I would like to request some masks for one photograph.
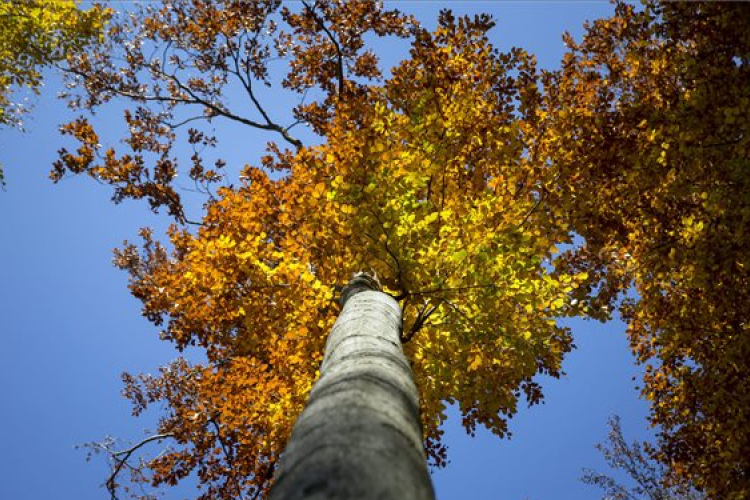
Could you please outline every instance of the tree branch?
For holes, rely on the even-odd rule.
[[[96,443],[96,446],[109,454],[114,463],[112,472],[105,482],[108,491],[109,491],[111,500],[118,500],[117,493],[117,486],[116,479],[123,467],[129,466],[128,461],[133,453],[147,444],[153,442],[175,437],[173,433],[161,433],[146,438],[126,450],[114,451],[104,444]]]
[[[322,19],[314,12],[314,5],[312,8],[303,0],[302,2],[303,6],[307,9],[319,27],[327,36],[334,47],[337,55],[337,65],[336,69],[338,84],[338,96],[343,99],[344,87],[343,53],[339,43],[325,25]]]

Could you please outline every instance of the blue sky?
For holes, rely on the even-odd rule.
[[[122,372],[154,371],[177,355],[169,345],[158,340],[156,329],[140,317],[140,304],[128,294],[126,275],[111,266],[111,250],[127,239],[136,239],[138,227],[149,226],[162,233],[167,217],[152,214],[142,203],[129,202],[116,206],[110,202],[110,190],[87,179],[68,179],[55,186],[46,177],[63,140],[56,129],[70,114],[55,96],[60,87],[53,76],[36,102],[36,110],[27,122],[28,133],[0,130],[0,155],[6,171],[7,192],[0,192],[0,263],[2,270],[0,297],[3,341],[0,386],[3,396],[0,426],[4,431],[0,456],[0,499],[46,500],[50,498],[103,499],[108,497],[101,485],[107,473],[102,461],[85,462],[85,454],[73,445],[112,435],[135,441],[144,435],[144,429],[153,428],[155,414],[133,419],[126,401],[120,396]],[[584,467],[604,469],[604,462],[593,446],[605,438],[607,418],[616,413],[622,416],[626,437],[633,439],[649,437],[646,403],[638,399],[637,377],[640,372],[629,352],[621,322],[601,323],[571,322],[578,349],[569,355],[564,365],[567,375],[560,380],[543,380],[547,403],[522,411],[511,421],[512,440],[501,440],[480,431],[474,439],[465,435],[457,418],[448,419],[446,438],[451,464],[433,475],[439,500],[464,498],[521,500],[600,499],[602,493],[577,481]],[[536,54],[542,67],[555,68],[563,53],[562,32],[567,30],[579,38],[583,21],[607,15],[613,8],[608,2],[497,1],[459,2],[401,1],[390,4],[413,13],[426,25],[432,25],[440,8],[449,6],[458,13],[487,11],[499,21],[491,36],[501,50],[516,45]],[[237,162],[252,161],[262,148],[263,136],[229,128],[222,144]],[[383,42],[375,47],[388,66],[403,56],[404,46]],[[191,488],[167,492],[166,498],[191,498]],[[107,124],[106,112],[99,119]]]

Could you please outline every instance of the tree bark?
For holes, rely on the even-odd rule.
[[[329,336],[319,378],[311,391],[308,403],[296,423],[286,448],[280,459],[280,466],[269,495],[270,500],[305,499],[373,499],[434,500],[434,492],[426,463],[419,413],[418,395],[410,366],[402,351],[400,340],[402,313],[397,301],[381,291],[376,279],[360,273],[349,283],[342,293],[342,311]]]

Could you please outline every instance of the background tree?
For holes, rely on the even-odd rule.
[[[657,456],[676,476],[693,482],[711,498],[746,499],[750,494],[750,399],[749,336],[750,286],[747,227],[750,217],[748,164],[750,101],[750,9],[742,3],[648,3],[640,10],[620,2],[613,17],[592,23],[581,44],[567,38],[570,50],[560,71],[546,76],[545,123],[535,156],[551,162],[561,179],[548,202],[563,206],[574,231],[585,239],[585,245],[567,253],[564,259],[571,269],[587,269],[592,282],[580,292],[595,291],[588,304],[604,318],[617,297],[634,285],[635,291],[620,304],[634,352],[647,367],[643,395],[652,402],[651,422],[661,428]]]
[[[206,362],[199,365],[179,360],[156,376],[125,376],[126,392],[137,413],[158,402],[166,408],[157,434],[173,441],[174,447],[145,464],[148,474],[135,477],[156,484],[173,484],[194,472],[204,489],[200,498],[230,498],[263,494],[272,478],[279,453],[318,373],[325,340],[338,311],[336,292],[359,269],[373,270],[404,310],[402,340],[422,396],[421,415],[428,455],[435,465],[444,465],[446,456],[440,439],[446,404],[457,404],[468,432],[480,425],[503,437],[522,393],[532,405],[542,398],[535,374],[559,375],[562,355],[571,349],[570,333],[554,319],[584,311],[569,298],[586,273],[553,273],[550,263],[558,245],[573,241],[567,225],[545,202],[556,180],[526,156],[529,132],[536,126],[540,97],[534,60],[520,49],[501,55],[487,42],[488,16],[457,20],[445,11],[434,34],[419,28],[413,20],[369,1],[304,3],[298,12],[281,9],[278,2],[172,2],[146,6],[111,23],[105,44],[73,61],[68,73],[79,86],[69,102],[93,112],[114,98],[127,98],[134,107],[124,110],[129,154],[102,148],[93,123],[83,116],[63,129],[81,142],[77,152],[62,150],[53,177],[82,172],[115,187],[115,199],[147,198],[154,210],[164,206],[180,225],[170,229],[168,250],[144,230],[144,249],[129,245],[117,252],[116,263],[131,272],[131,290],[144,304],[144,313],[179,350],[195,345],[204,351]],[[185,139],[196,147],[188,176],[205,189],[221,179],[224,162],[217,158],[209,170],[203,148],[217,144],[208,130],[220,119],[277,134],[291,149],[271,145],[260,166],[243,168],[238,186],[226,185],[210,196],[197,231],[187,229],[185,208],[174,185],[179,161],[170,154],[178,133],[189,124]],[[274,84],[267,67],[277,54],[291,57],[283,86],[313,93],[317,100],[300,104],[293,113],[321,137],[306,147],[273,119],[258,98],[257,84]],[[378,74],[375,55],[363,49],[366,33],[412,36],[412,54],[380,85],[366,82]],[[247,117],[229,105],[230,79],[237,83],[252,111]],[[114,455],[116,469],[108,484],[113,492],[126,454]]]
[[[597,486],[604,490],[606,500],[701,500],[706,497],[691,488],[683,485],[677,486],[668,486],[664,484],[668,471],[664,465],[653,460],[648,454],[649,444],[635,442],[628,444],[623,435],[619,416],[615,416],[608,421],[609,430],[606,443],[597,445],[597,449],[601,452],[610,468],[614,471],[623,471],[636,485],[629,488],[609,475],[586,469],[581,479],[584,483]]]
[[[14,96],[12,91],[26,90],[38,95],[42,83],[41,68],[65,60],[69,55],[82,50],[100,36],[104,24],[110,13],[108,9],[79,10],[74,0],[7,0],[0,3],[0,94],[0,126],[22,126],[22,116],[27,111],[26,98],[21,99],[23,94]],[[3,183],[3,173],[0,167],[0,184]]]

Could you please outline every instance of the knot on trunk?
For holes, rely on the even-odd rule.
[[[360,292],[369,290],[374,291],[382,291],[382,287],[375,273],[371,274],[363,272],[357,272],[347,285],[343,288],[340,299],[340,305],[342,309],[350,298]]]

